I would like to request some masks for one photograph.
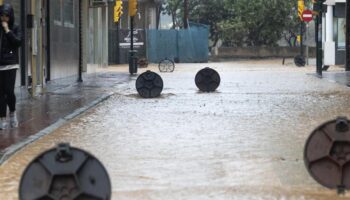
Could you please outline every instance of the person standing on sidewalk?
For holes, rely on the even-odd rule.
[[[20,28],[14,24],[15,20],[13,7],[10,4],[6,3],[0,7],[0,17],[1,21],[0,28],[0,130],[6,129],[9,127],[8,123],[6,119],[8,105],[10,112],[10,127],[14,128],[18,126],[18,122],[16,114],[16,97],[14,91],[15,86],[17,69],[19,68],[19,57],[18,50],[21,45],[22,36]]]

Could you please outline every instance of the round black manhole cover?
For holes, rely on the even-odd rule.
[[[147,72],[143,73],[137,78],[136,83],[136,88],[140,96],[144,98],[155,98],[160,96],[163,89],[163,81],[160,75],[151,71],[145,71]]]
[[[92,200],[107,200],[111,199],[111,183],[107,172],[101,162],[92,155],[80,149],[70,147],[69,144],[61,144],[55,149],[49,150],[43,153],[36,158],[28,165],[23,174],[20,183],[19,194],[20,200],[56,199],[66,199],[83,200],[87,199]]]
[[[219,73],[213,69],[212,69],[208,67],[203,69],[198,72],[195,78],[195,83],[196,85],[201,91],[206,92],[212,92],[216,90],[219,87],[221,80]]]
[[[304,151],[304,162],[311,176],[319,183],[327,188],[340,190],[345,189],[350,189],[350,141],[349,120],[344,117],[340,117],[335,120],[324,123],[312,132],[306,143]]]

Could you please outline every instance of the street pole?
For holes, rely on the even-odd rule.
[[[350,31],[350,0],[346,0],[346,71],[350,71],[350,37],[349,39]]]
[[[323,8],[323,4],[325,0],[318,0],[314,2],[314,12],[316,16],[315,28],[315,32],[316,52],[316,72],[318,76],[318,77],[322,77],[323,65],[323,61],[322,38],[322,22]]]
[[[116,0],[114,8],[114,20],[116,27],[116,46],[117,44],[116,53],[116,63],[119,64],[120,64],[120,41],[119,34],[120,30],[119,29],[120,23],[120,19],[123,13],[123,2],[120,0]]]
[[[28,70],[27,65],[28,67],[28,61],[27,57],[28,53],[28,45],[26,41],[28,41],[27,26],[26,27],[27,23],[27,0],[21,0],[21,24],[21,30],[23,34],[22,36],[21,49],[20,48],[21,54],[20,58],[21,68],[21,86],[25,86],[28,87]]]
[[[296,66],[300,67],[304,67],[305,65],[305,61],[303,45],[303,26],[304,22],[303,13],[305,10],[305,5],[304,0],[298,0],[298,14],[300,21],[300,34],[298,38],[299,40],[300,38],[299,44],[300,42],[300,55],[295,56],[294,58],[294,62]]]
[[[306,64],[308,67],[309,63],[309,45],[307,39],[308,39],[309,27],[309,23],[307,23],[306,26],[306,33],[305,37],[306,45]]]
[[[130,50],[133,51],[134,43],[133,39],[134,41],[134,17],[132,17],[134,16],[130,17],[130,21],[131,25],[130,23],[131,34],[130,32],[131,39],[130,46]]]
[[[116,39],[117,43],[117,64],[120,64],[120,40],[119,35],[120,27],[119,29],[120,23],[118,20],[117,24],[117,28],[116,26],[117,30],[116,28],[117,32],[116,36],[117,36],[116,38],[118,39]]]
[[[316,46],[317,54],[316,52],[317,68],[317,73],[321,78],[322,76],[322,67],[323,63],[322,48],[322,30],[320,26],[322,26],[322,10],[320,10],[317,16],[316,21]]]
[[[137,62],[136,53],[134,50],[134,18],[137,14],[137,10],[138,0],[129,0],[129,5],[128,7],[130,19],[130,42],[129,61],[129,72],[132,76],[135,73],[137,73]]]
[[[83,71],[83,37],[83,24],[82,26],[83,20],[82,11],[83,7],[82,4],[83,4],[82,0],[79,0],[79,33],[79,63],[78,76],[78,80],[76,80],[80,83],[84,82],[83,81],[82,75]]]
[[[134,16],[130,16],[130,44],[129,61],[129,72],[132,76],[135,72],[134,67],[135,69],[134,56],[135,56],[134,53]]]
[[[300,53],[301,57],[304,57],[303,41],[303,26],[304,22],[302,21],[301,20],[300,27]]]

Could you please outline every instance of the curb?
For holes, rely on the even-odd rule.
[[[100,103],[110,98],[114,93],[111,92],[100,97],[94,101],[85,106],[81,108],[77,109],[70,114],[64,117],[59,119],[53,124],[35,134],[31,136],[22,141],[12,145],[4,150],[4,154],[0,158],[0,166],[6,161],[14,154],[28,145],[49,134],[66,124],[71,120],[82,114],[88,110],[94,107]]]

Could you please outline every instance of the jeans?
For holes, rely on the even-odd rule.
[[[12,69],[10,70],[0,70],[0,118],[4,118],[6,117],[7,107],[8,106],[10,110],[10,112],[12,112],[16,111],[16,97],[14,91],[15,86],[17,69]]]

